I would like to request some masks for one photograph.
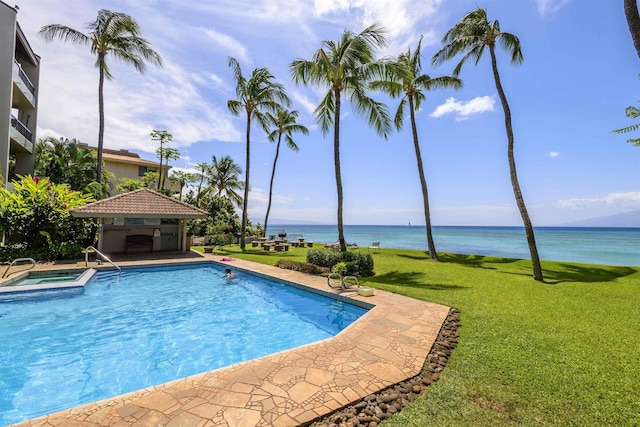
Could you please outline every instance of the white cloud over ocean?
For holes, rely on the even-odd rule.
[[[602,197],[586,198],[572,198],[560,200],[555,204],[557,207],[573,209],[580,209],[596,207],[607,207],[616,208],[622,210],[627,210],[640,209],[640,192],[624,192],[622,193],[610,193]]]

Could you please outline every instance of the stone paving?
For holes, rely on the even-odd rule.
[[[21,426],[48,426],[93,427],[97,426],[238,427],[269,426],[281,427],[305,424],[380,390],[418,374],[448,312],[448,307],[416,300],[376,289],[374,297],[362,297],[353,292],[344,292],[338,297],[347,296],[376,306],[358,320],[333,338],[245,362],[59,412],[17,424]],[[237,259],[227,263],[235,270],[245,270],[274,277],[313,288],[324,293],[340,293],[329,288],[324,278]],[[220,255],[194,256],[190,253],[186,258],[166,259],[160,262],[220,261]],[[117,262],[122,265],[158,264],[158,260]],[[62,268],[58,265],[38,268]]]

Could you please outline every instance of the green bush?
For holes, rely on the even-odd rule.
[[[331,269],[338,263],[344,263],[346,268],[346,274],[352,275],[367,276],[373,275],[374,262],[371,254],[357,251],[349,251],[343,252],[335,249],[327,248],[320,248],[316,249],[312,249],[307,252],[307,262],[313,264]]]
[[[14,188],[13,192],[0,187],[0,230],[5,232],[6,241],[10,243],[23,243],[27,249],[45,249],[51,253],[56,253],[57,249],[51,246],[55,244],[59,245],[63,242],[79,242],[92,241],[95,233],[94,221],[90,219],[74,218],[70,213],[71,209],[85,205],[95,200],[92,195],[70,190],[67,184],[52,184],[48,178],[25,176],[11,182]]]
[[[280,268],[285,269],[311,274],[320,274],[328,272],[327,268],[317,266],[313,264],[290,260],[281,259],[276,262],[275,265]]]
[[[347,275],[349,271],[348,272],[348,267],[346,263],[344,262],[338,262],[331,268],[331,272],[339,274],[343,276]]]
[[[63,242],[61,243],[52,243],[46,246],[37,248],[28,248],[25,244],[21,243],[12,244],[0,247],[0,262],[9,262],[18,258],[32,258],[37,261],[49,261],[67,259],[76,259],[81,258],[83,248],[79,244],[71,242]]]

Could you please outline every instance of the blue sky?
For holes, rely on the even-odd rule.
[[[381,22],[388,31],[389,45],[379,56],[392,56],[405,51],[423,35],[423,72],[433,77],[450,74],[457,62],[451,61],[433,69],[429,58],[440,48],[440,37],[466,13],[478,7],[486,8],[489,19],[500,21],[502,30],[519,36],[525,63],[513,67],[506,56],[499,52],[498,65],[513,115],[516,160],[522,191],[534,225],[541,226],[640,210],[640,149],[625,142],[627,137],[610,131],[632,124],[624,109],[640,100],[640,61],[632,45],[621,0],[315,0],[190,0],[105,1],[85,0],[13,0],[20,8],[18,19],[34,50],[42,57],[38,137],[63,136],[96,145],[98,120],[96,59],[85,49],[56,42],[46,44],[36,33],[42,25],[60,23],[81,30],[103,8],[130,14],[141,26],[144,35],[165,60],[164,68],[149,66],[144,76],[113,60],[110,65],[115,79],[105,85],[106,126],[104,147],[131,149],[147,159],[154,159],[156,146],[148,135],[154,128],[170,131],[182,158],[172,163],[176,169],[191,170],[196,162],[210,162],[212,156],[230,155],[241,167],[245,165],[244,118],[231,116],[225,105],[235,96],[233,75],[227,65],[228,55],[237,58],[246,76],[256,67],[268,67],[288,93],[300,115],[299,122],[310,128],[310,136],[296,135],[299,153],[283,149],[278,164],[270,222],[336,223],[337,202],[331,137],[325,139],[311,116],[324,91],[296,86],[290,79],[289,65],[294,58],[310,59],[323,40],[336,40],[345,28],[357,32],[373,22]],[[434,225],[521,225],[509,178],[504,120],[487,55],[476,67],[470,61],[461,71],[464,89],[430,91],[417,119]],[[347,104],[340,124],[345,224],[424,224],[420,186],[409,127],[383,140]],[[275,147],[257,127],[252,130],[250,217],[253,222],[263,222]],[[376,92],[372,94],[395,112],[398,103]]]

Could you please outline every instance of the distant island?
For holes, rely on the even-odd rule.
[[[613,215],[595,218],[577,221],[561,224],[561,226],[572,227],[640,227],[640,210],[636,210],[634,211]]]

